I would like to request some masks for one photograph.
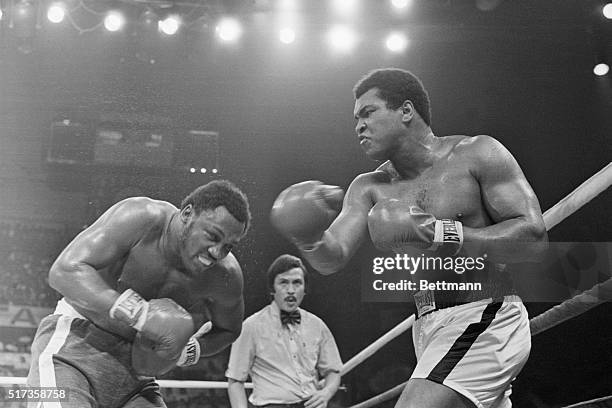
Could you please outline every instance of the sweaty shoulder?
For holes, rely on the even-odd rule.
[[[147,229],[155,228],[155,226],[164,225],[169,217],[177,210],[173,205],[167,202],[152,199],[145,197],[132,197],[123,200],[117,203],[110,208],[105,215],[107,217],[112,217],[113,220],[121,223],[126,222],[133,225],[137,225]]]
[[[453,152],[473,158],[484,158],[493,157],[499,154],[507,151],[503,145],[493,137],[486,135],[477,135],[473,136],[449,136],[453,145]]]
[[[168,202],[156,200],[146,197],[130,197],[115,204],[110,210],[114,210],[114,215],[118,217],[126,216],[125,217],[141,218],[150,222],[160,221],[165,220],[167,216],[171,214],[178,209]]]
[[[500,142],[491,136],[483,135],[478,135],[471,137],[464,137],[461,141],[457,143],[454,149],[460,159],[469,164],[470,171],[475,177],[479,178],[484,175],[509,174],[513,174],[521,171],[515,159],[508,149]]]
[[[364,190],[381,183],[387,183],[398,176],[397,172],[390,161],[386,161],[373,171],[362,173],[355,177],[351,184],[351,189],[357,189]]]

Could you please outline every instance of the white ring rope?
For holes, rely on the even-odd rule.
[[[612,299],[612,278],[570,299],[529,320],[533,335],[540,333],[560,323],[583,313],[608,299]],[[543,214],[546,229],[549,230],[604,191],[612,184],[612,161],[601,170],[583,183]],[[342,375],[346,374],[393,339],[412,327],[416,316],[411,315],[377,340],[345,363],[341,371]],[[196,381],[158,380],[160,387],[183,388],[227,388],[227,382],[221,381]],[[381,394],[355,405],[349,408],[368,408],[399,395],[408,382],[404,382]],[[0,386],[14,384],[25,384],[26,379],[22,377],[0,377]],[[246,383],[246,388],[252,388],[252,383]]]
[[[610,407],[610,403],[612,403],[612,395],[608,396],[594,399],[578,403],[563,407],[564,408],[568,408],[591,407],[593,408],[598,407]],[[601,405],[598,403],[604,403],[602,402],[606,402],[606,405]]]
[[[398,336],[410,328],[413,324],[415,320],[414,313],[385,334],[360,352],[344,364],[341,370],[341,375],[344,375],[350,371],[355,367],[368,358],[394,338]]]
[[[598,172],[584,182],[564,198],[544,213],[543,216],[547,231],[551,229],[583,206],[609,187],[612,183],[612,161]]]

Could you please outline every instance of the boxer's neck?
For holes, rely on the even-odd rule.
[[[430,128],[428,129],[406,137],[397,152],[390,160],[401,178],[406,179],[411,179],[416,177],[431,168],[436,159],[440,144],[440,139],[434,135]]]
[[[180,247],[179,249],[180,241],[180,225],[178,225],[179,219],[179,212],[174,212],[169,218],[164,228],[160,242],[163,255],[168,263],[174,266],[180,266]]]

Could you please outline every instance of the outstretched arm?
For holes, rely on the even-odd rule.
[[[358,176],[350,185],[344,198],[341,212],[323,234],[320,241],[316,243],[310,248],[300,248],[302,256],[318,271],[323,274],[330,274],[338,271],[348,263],[367,235],[367,215],[373,203],[368,192],[369,179],[373,176],[369,173]]]

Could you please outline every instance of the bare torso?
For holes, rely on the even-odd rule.
[[[469,148],[470,139],[463,136],[449,136],[444,139],[445,146],[443,155],[428,169],[412,179],[402,179],[389,162],[382,165],[377,172],[372,173],[370,186],[367,191],[371,198],[373,205],[380,200],[391,199],[397,199],[411,205],[415,205],[439,218],[459,220],[464,224],[471,227],[481,227],[490,225],[492,221],[483,204],[479,182],[475,177],[473,171],[473,165],[464,151]]]
[[[176,263],[168,259],[164,252],[163,247],[169,223],[176,211],[175,207],[163,202],[151,200],[149,204],[154,207],[153,216],[150,220],[149,227],[123,257],[98,270],[99,274],[109,286],[120,293],[130,287],[148,300],[156,298],[171,298],[192,314],[196,328],[212,318],[209,311],[213,303],[222,297],[241,296],[240,290],[236,291],[237,279],[232,274],[236,272],[231,266],[238,261],[230,254],[212,267],[194,276],[190,276],[177,268]],[[100,322],[100,317],[96,316],[96,323],[101,326],[130,339],[134,336],[134,331],[116,324],[109,318]],[[90,312],[77,306],[68,300],[84,316],[89,317]]]

